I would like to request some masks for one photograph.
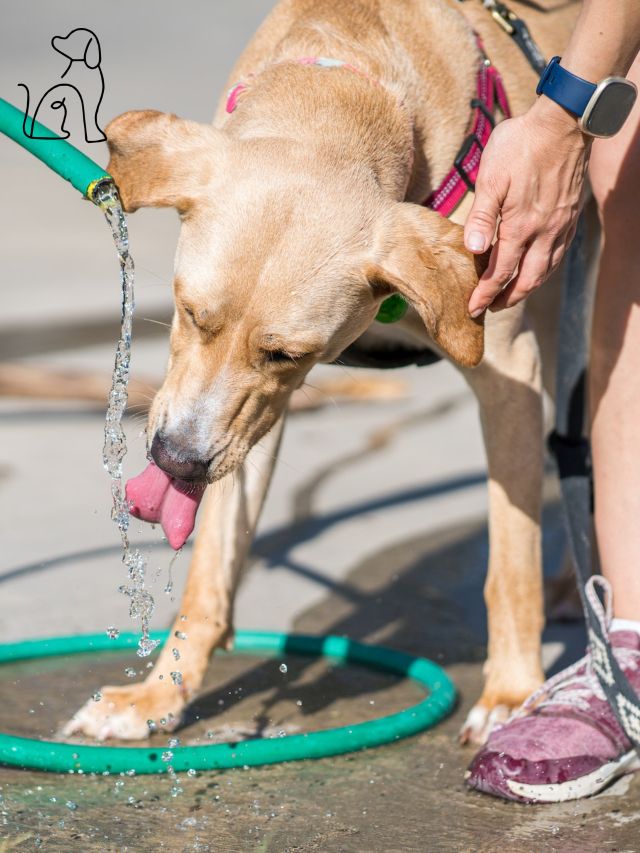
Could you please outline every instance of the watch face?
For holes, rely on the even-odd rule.
[[[630,112],[636,98],[636,90],[634,85],[623,79],[610,79],[601,82],[588,104],[581,122],[584,131],[592,135],[604,137],[612,136],[619,131]]]

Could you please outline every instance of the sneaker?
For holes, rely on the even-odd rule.
[[[474,789],[500,797],[527,803],[545,803],[572,800],[597,793],[617,777],[640,769],[640,759],[618,723],[592,670],[590,654],[550,679],[505,723],[492,731],[485,746],[475,757],[467,772],[466,781]],[[610,633],[611,645],[617,660],[634,690],[640,695],[640,635],[633,631],[620,630]]]

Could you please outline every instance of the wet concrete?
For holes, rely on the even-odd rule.
[[[169,777],[60,776],[9,769],[0,770],[2,801],[0,850],[173,851],[376,851],[638,851],[640,779],[625,778],[597,797],[573,803],[532,807],[505,803],[464,789],[463,774],[473,750],[457,746],[456,732],[480,689],[485,619],[479,595],[487,543],[483,525],[468,525],[433,536],[415,537],[383,550],[356,566],[322,601],[296,617],[294,631],[346,634],[427,655],[444,664],[460,690],[460,702],[453,716],[432,731],[396,744],[347,756],[261,768],[179,775],[182,792],[172,797]],[[413,684],[361,669],[328,666],[315,660],[289,659],[285,674],[274,660],[224,656],[213,661],[201,697],[191,706],[185,727],[177,734],[183,744],[289,733],[358,721],[394,711],[418,699],[420,690]],[[123,680],[123,667],[141,665],[131,656],[116,654],[7,665],[0,673],[0,689],[12,698],[0,712],[0,728],[21,734],[51,737],[81,699],[102,683]],[[580,626],[551,627],[546,636],[574,657],[582,641]],[[557,508],[550,506],[545,522],[551,543],[560,534]]]

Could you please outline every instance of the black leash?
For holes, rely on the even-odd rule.
[[[532,36],[526,23],[505,4],[499,0],[482,0],[483,4],[497,23],[512,39],[520,49],[535,72],[540,76],[544,70],[547,64],[546,60]],[[461,3],[466,0],[457,0]]]
[[[511,37],[523,53],[536,73],[540,76],[548,63],[531,35],[526,23],[520,18],[508,7],[499,0],[483,0],[484,4],[494,19]]]
[[[555,429],[549,438],[549,447],[555,458],[560,479],[564,515],[586,621],[593,669],[610,706],[623,730],[640,755],[640,700],[619,666],[611,648],[608,630],[610,601],[607,582],[599,576],[592,576],[592,521],[593,496],[589,442],[585,435],[586,376],[589,357],[589,336],[587,328],[590,304],[586,278],[586,228],[583,214],[580,218],[575,238],[567,256],[558,338]]]

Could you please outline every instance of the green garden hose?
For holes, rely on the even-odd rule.
[[[444,671],[433,662],[384,647],[368,645],[337,636],[317,636],[249,631],[237,631],[234,642],[234,652],[278,656],[287,654],[325,657],[341,663],[357,664],[411,678],[429,691],[429,695],[418,703],[397,713],[366,722],[325,730],[274,738],[196,746],[172,747],[170,761],[166,760],[166,747],[154,748],[95,746],[61,743],[0,734],[0,764],[55,772],[120,773],[133,771],[137,774],[166,773],[170,765],[175,772],[264,765],[286,761],[326,757],[377,746],[416,734],[435,725],[453,709],[456,696],[454,685]],[[0,663],[96,651],[135,648],[139,636],[130,632],[112,640],[105,634],[64,637],[0,644]],[[154,632],[153,639],[166,640],[169,632]]]
[[[0,98],[0,130],[47,165],[91,201],[96,202],[96,191],[101,184],[114,181],[110,175],[100,166],[73,146],[38,122],[33,123],[32,135],[55,137],[55,139],[43,139],[31,138],[24,132],[25,117],[22,111]],[[27,118],[26,123],[31,127],[31,118]]]

